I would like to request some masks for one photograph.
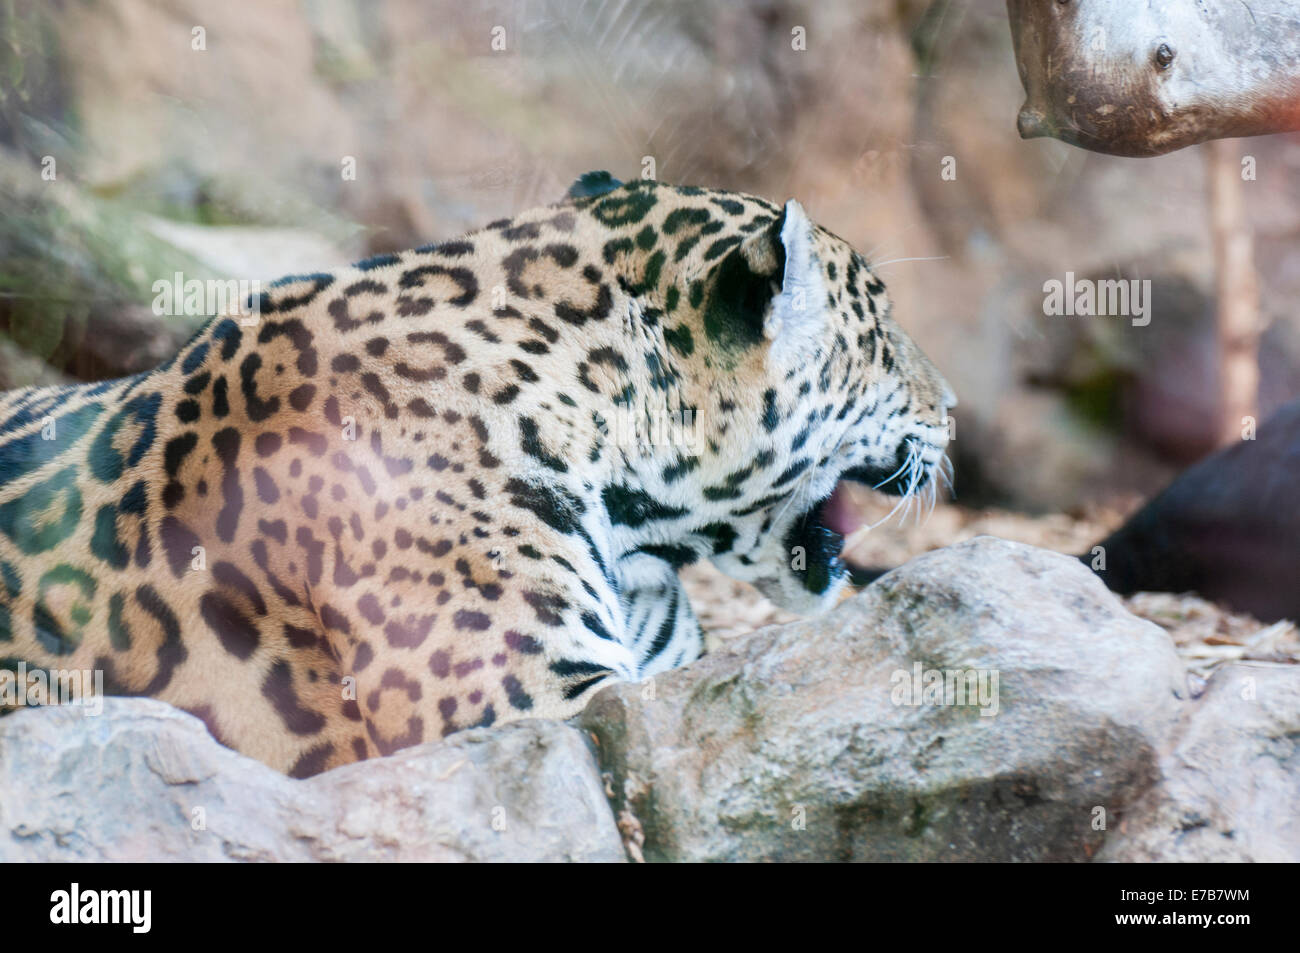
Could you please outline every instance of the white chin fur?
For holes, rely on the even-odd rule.
[[[814,616],[823,613],[836,605],[847,583],[847,575],[843,574],[833,580],[821,594],[812,593],[804,586],[800,575],[787,570],[778,577],[766,576],[750,581],[753,586],[766,598],[781,609],[803,616]]]

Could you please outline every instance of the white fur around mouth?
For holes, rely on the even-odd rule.
[[[902,510],[904,520],[909,515],[914,501],[920,501],[916,512],[919,520],[922,512],[932,512],[938,501],[940,479],[951,489],[950,462],[945,455],[935,462],[927,463],[922,459],[920,448],[912,444],[903,463],[891,474],[873,483],[864,470],[849,470],[843,474],[830,495],[820,504],[819,520],[830,532],[846,537],[866,526],[873,529],[887,521]],[[868,526],[867,519],[853,500],[850,484],[885,492],[898,497],[898,502],[884,517]]]

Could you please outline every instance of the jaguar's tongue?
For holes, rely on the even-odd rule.
[[[821,522],[834,532],[846,537],[864,525],[866,521],[853,499],[846,481],[841,481],[836,486],[832,494],[823,505],[820,515]]]

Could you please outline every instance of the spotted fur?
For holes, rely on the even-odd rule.
[[[837,537],[817,515],[840,478],[907,492],[933,477],[946,443],[947,384],[891,318],[883,284],[848,244],[810,223],[795,201],[782,208],[750,195],[639,182],[627,185],[588,175],[565,202],[492,224],[461,239],[278,282],[262,296],[256,324],[216,317],[165,365],[139,376],[90,385],[15,391],[0,397],[0,665],[103,669],[110,693],[155,696],[200,716],[221,742],[298,777],[470,728],[531,716],[569,717],[611,679],[638,679],[690,662],[702,652],[701,634],[675,571],[702,557],[798,612],[830,606],[844,582]],[[626,421],[676,420],[695,439],[631,440]]]

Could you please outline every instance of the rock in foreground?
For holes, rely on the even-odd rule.
[[[101,716],[87,717],[74,707],[22,711],[0,721],[0,861],[274,861],[624,861],[625,854],[588,751],[578,731],[561,723],[537,720],[490,730],[467,731],[440,743],[418,746],[387,758],[351,765],[303,781],[293,780],[215,743],[199,720],[156,700],[109,698]]]
[[[1122,835],[1109,841],[1099,859],[1116,861],[1211,862],[1300,862],[1300,669],[1292,665],[1238,663],[1216,670],[1161,764],[1163,781],[1146,795],[1122,824]]]
[[[1130,615],[1094,576],[1073,559],[1022,545],[985,537],[917,558],[823,618],[767,629],[654,685],[614,687],[597,696],[581,720],[599,739],[602,767],[615,776],[616,807],[640,820],[647,860],[1040,860],[1087,860],[1103,846],[1116,819],[1157,782],[1159,752],[1171,739],[1186,696],[1184,672],[1165,632]],[[918,672],[980,672],[997,676],[997,691],[981,705],[897,704]]]

